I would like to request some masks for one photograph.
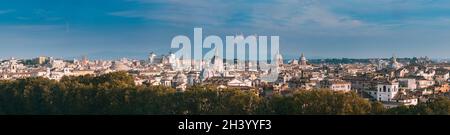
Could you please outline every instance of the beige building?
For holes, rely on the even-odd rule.
[[[332,79],[334,80],[324,80],[319,83],[319,87],[322,88],[326,88],[330,89],[334,91],[340,91],[349,92],[351,89],[351,83],[349,82],[345,82],[347,81],[336,79]]]

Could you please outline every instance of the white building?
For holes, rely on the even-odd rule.
[[[279,67],[279,65],[283,65],[284,64],[282,55],[279,53],[278,52],[275,56],[276,63]]]
[[[240,87],[245,86],[250,87],[252,86],[252,82],[250,80],[246,80],[242,81],[235,78],[235,79],[232,80],[227,83],[227,86]]]
[[[51,67],[52,68],[60,69],[65,67],[65,62],[62,60],[56,59],[54,59],[50,61]]]
[[[397,61],[397,59],[395,55],[391,58],[391,61],[389,67],[389,68],[394,69],[401,69],[399,68],[403,67],[403,65]]]
[[[411,94],[407,94],[405,90],[400,90],[399,87],[399,82],[395,81],[387,81],[385,82],[379,83],[377,86],[377,90],[376,97],[377,101],[378,101],[382,102],[384,107],[389,108],[397,107],[403,105],[409,106],[410,105],[417,105],[418,101],[418,98],[417,98]]]
[[[303,53],[302,53],[299,59],[298,64],[301,65],[307,65],[307,60]]]
[[[392,108],[397,107],[402,105],[406,106],[417,105],[418,103],[418,98],[410,94],[407,94],[404,90],[400,90],[391,100],[390,102],[384,102],[383,106],[386,108]]]
[[[420,76],[428,80],[433,80],[436,72],[434,70],[430,70],[426,72],[425,72],[422,70],[420,71],[416,74],[416,76]]]
[[[388,102],[392,100],[397,93],[399,89],[399,83],[395,81],[389,81],[387,82],[383,82],[378,84],[377,87],[377,95],[376,97],[377,101],[386,101]]]
[[[157,55],[153,52],[151,52],[148,57],[149,64],[156,64]]]
[[[330,89],[334,91],[340,91],[347,92],[351,91],[351,82],[347,82],[342,80],[337,79],[333,79],[331,80],[328,79],[320,81],[319,85],[317,85],[321,88],[325,88]]]
[[[434,80],[420,79],[421,80],[417,80],[417,88],[423,89],[421,88],[427,88],[434,85],[435,83],[435,81]]]

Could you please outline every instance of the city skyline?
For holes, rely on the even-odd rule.
[[[450,2],[435,0],[417,0],[409,1],[393,0],[373,1],[365,0],[361,1],[301,0],[266,0],[255,2],[243,1],[226,3],[222,0],[205,1],[195,0],[189,3],[184,3],[180,0],[112,0],[107,2],[101,1],[74,1],[66,0],[62,1],[46,0],[39,2],[19,1],[5,3],[0,5],[0,49],[0,58],[6,59],[10,57],[25,58],[33,58],[39,56],[51,56],[63,58],[75,58],[83,56],[103,58],[107,59],[124,57],[139,58],[146,58],[148,53],[152,51],[162,54],[169,52],[170,44],[173,37],[177,35],[187,35],[192,38],[192,28],[197,27],[204,27],[204,35],[217,35],[221,37],[240,33],[247,35],[280,35],[280,46],[281,52],[286,59],[296,58],[303,52],[312,59],[317,58],[388,58],[395,54],[399,57],[414,57],[427,56],[431,58],[448,59],[450,55],[445,51],[450,49],[448,36],[450,35]]]

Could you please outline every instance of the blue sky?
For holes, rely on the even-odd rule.
[[[280,36],[280,48],[285,57],[298,57],[302,51],[308,56],[314,58],[347,57],[356,58],[379,57],[389,57],[394,53],[400,57],[425,56],[436,58],[450,58],[450,4],[449,0],[236,0],[231,2],[227,0],[78,0],[1,0],[0,11],[0,58],[12,57],[29,58],[44,55],[64,58],[77,57],[85,55],[97,58],[113,58],[124,57],[143,58],[148,52],[167,53],[173,36],[186,35],[192,37],[194,27],[202,27],[205,35],[218,35],[222,37],[238,33],[274,36]]]

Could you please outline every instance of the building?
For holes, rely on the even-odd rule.
[[[243,80],[243,81],[236,78],[235,78],[231,80],[227,83],[227,86],[236,87],[252,87],[252,81],[248,80],[249,79]]]
[[[95,75],[96,74],[94,70],[73,70],[69,75],[73,76],[77,76],[90,75]]]
[[[415,78],[398,78],[399,86],[401,88],[409,90],[413,90],[417,89],[417,83]]]
[[[308,60],[307,59],[304,55],[303,53],[302,53],[298,61],[298,65],[300,69],[311,69],[312,67],[312,65],[308,64]]]
[[[62,60],[58,59],[54,59],[50,61],[51,67],[52,68],[60,69],[64,68],[66,63]]]
[[[275,56],[275,58],[277,66],[283,65],[284,63],[284,61],[282,55],[278,52]]]
[[[351,83],[352,90],[353,89],[357,91],[367,91],[374,90],[374,89],[376,86],[377,85],[372,82],[376,81],[371,78],[366,76],[346,76],[348,77],[343,77],[343,81],[344,80],[348,82],[352,82]]]
[[[410,94],[403,90],[401,90],[390,100],[392,101],[387,102],[383,102],[383,106],[386,108],[392,108],[400,106],[406,106],[417,105],[418,103],[418,97],[417,99],[414,95]]]
[[[126,71],[130,70],[130,67],[125,64],[124,62],[120,61],[114,61],[111,66],[111,69],[115,71]]]
[[[88,60],[87,56],[83,56],[81,62],[82,67],[83,66],[87,66],[89,63],[89,58]]]
[[[442,84],[440,85],[439,85],[434,88],[434,92],[437,93],[445,93],[450,91],[450,87],[449,84]]]
[[[397,61],[397,59],[395,55],[393,55],[393,58],[392,56],[391,61],[388,67],[388,68],[395,69],[396,70],[401,68],[402,66],[403,68],[403,65]]]
[[[307,60],[303,53],[302,53],[299,59],[299,63],[297,64],[302,65],[307,65]]]
[[[349,92],[351,89],[351,83],[349,82],[343,81],[345,80],[335,79],[325,79],[327,80],[320,81],[319,86],[320,88],[324,88],[329,89],[334,91],[338,91]]]
[[[429,80],[422,78],[423,79],[418,79],[417,82],[417,88],[421,89],[426,88],[427,88],[434,85],[435,83],[435,81],[433,80]]]
[[[40,56],[34,59],[34,60],[36,64],[41,65],[45,64],[47,61],[47,57],[43,56]]]
[[[190,71],[188,74],[187,78],[187,82],[188,86],[192,86],[195,85],[200,84],[201,80],[200,79],[200,72],[196,71]]]
[[[377,86],[377,90],[376,97],[377,101],[383,101],[390,102],[398,92],[399,90],[399,83],[396,81],[382,81],[384,82],[380,82]]]
[[[450,77],[449,71],[446,69],[440,68],[442,69],[437,69],[434,78],[436,81],[437,82],[440,84],[447,82]]]
[[[436,71],[431,69],[429,70],[422,70],[418,71],[418,74],[417,72],[416,76],[420,77],[424,77],[422,78],[429,80],[433,80],[436,72],[434,72]]]
[[[178,72],[173,78],[172,83],[172,87],[175,87],[177,91],[181,91],[181,92],[186,90],[187,86],[188,79],[186,75],[182,72]]]
[[[202,83],[202,84],[207,85],[228,85],[229,82],[235,78],[236,77],[208,77],[210,78],[206,78]]]

